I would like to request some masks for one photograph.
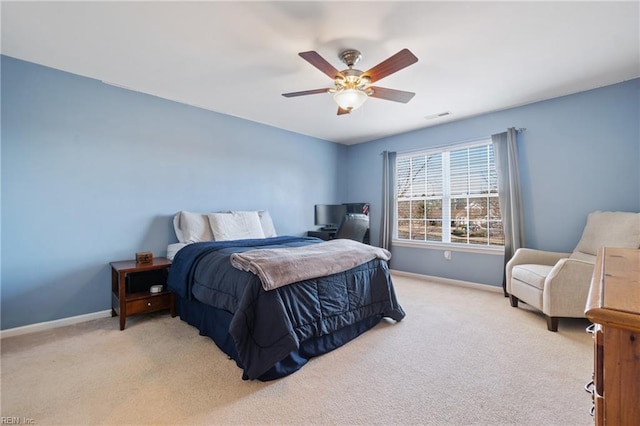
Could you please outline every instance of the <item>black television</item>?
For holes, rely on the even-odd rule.
[[[342,204],[319,204],[315,206],[315,226],[321,226],[324,231],[336,230],[339,225],[347,213],[347,207]]]

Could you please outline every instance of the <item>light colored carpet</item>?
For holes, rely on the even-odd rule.
[[[36,424],[307,424],[560,425],[591,425],[590,396],[582,388],[591,377],[593,350],[591,338],[585,332],[587,320],[561,320],[558,333],[548,332],[541,314],[526,308],[511,308],[507,299],[497,293],[394,276],[399,301],[408,315],[401,323],[384,322],[343,347],[313,360],[294,375],[272,382],[242,381],[241,370],[206,337],[199,336],[196,329],[166,313],[128,318],[126,330],[118,331],[118,318],[107,318],[67,327],[2,340],[1,375],[1,415],[33,419]]]

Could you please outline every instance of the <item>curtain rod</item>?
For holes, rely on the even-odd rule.
[[[449,147],[457,145],[462,144],[470,143],[482,140],[491,138],[491,136],[485,136],[483,137],[479,137],[451,143],[425,148],[421,148],[410,150],[397,152],[397,154],[409,154],[415,152],[420,152],[428,150],[435,150]],[[516,132],[525,132],[526,128],[523,127],[515,128]],[[379,154],[382,155],[384,154],[384,151]]]

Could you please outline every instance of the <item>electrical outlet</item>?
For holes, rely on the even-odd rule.
[[[449,250],[445,251],[444,252],[444,258],[447,260],[451,260],[452,256],[452,255],[451,251],[447,251]]]

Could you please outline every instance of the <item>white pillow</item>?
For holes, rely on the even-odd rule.
[[[185,243],[201,242],[208,241],[213,241],[213,237],[207,216],[206,214],[187,212],[189,211],[181,211],[180,216],[179,227],[182,233],[183,239]]]
[[[269,211],[265,210],[261,210],[263,211],[258,211],[259,218],[261,223],[261,225],[265,238],[275,237],[277,234],[271,217]]]
[[[208,220],[214,237],[216,241],[265,238],[259,216],[255,210],[248,212],[214,213],[208,215]]]
[[[177,213],[173,218],[173,224],[175,233],[177,238],[180,243],[185,243],[186,241],[184,238],[183,233],[180,227],[180,219],[181,213]]]
[[[259,210],[257,211],[260,221],[261,225],[265,238],[276,237],[277,235],[272,219],[268,210]],[[222,213],[249,213],[253,211],[226,211]]]

